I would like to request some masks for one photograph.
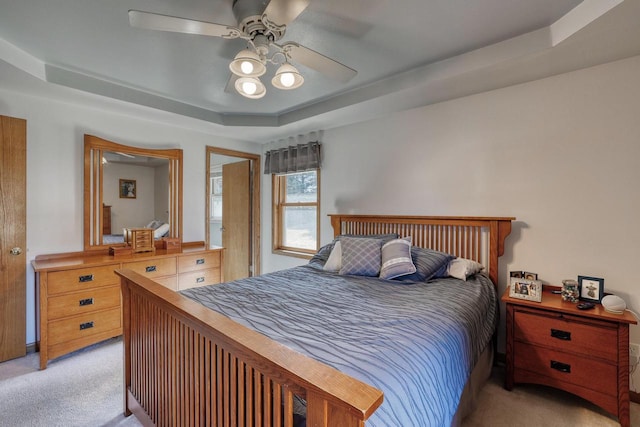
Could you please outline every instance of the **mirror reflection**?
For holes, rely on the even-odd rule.
[[[167,159],[143,156],[138,156],[120,152],[104,152],[102,157],[103,171],[103,244],[124,243],[125,228],[153,228],[155,240],[168,236],[170,227],[169,214],[169,163]]]

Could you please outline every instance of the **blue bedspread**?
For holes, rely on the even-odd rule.
[[[364,277],[343,276],[306,265],[261,276],[228,283],[186,290],[181,293],[295,350],[325,363],[343,372],[384,391],[384,403],[366,422],[370,427],[409,426],[449,426],[455,414],[463,388],[479,355],[491,339],[497,320],[497,298],[492,282],[481,273],[465,282],[451,277],[424,283],[409,284]]]

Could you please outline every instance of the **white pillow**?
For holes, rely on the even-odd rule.
[[[468,277],[477,273],[484,269],[481,263],[472,260],[461,258],[455,258],[449,262],[446,274],[449,276],[457,278],[465,281]]]
[[[341,269],[342,265],[342,254],[341,245],[339,239],[335,243],[333,248],[323,268],[324,270],[328,271],[337,272]]]
[[[152,220],[151,222],[147,224],[144,228],[151,228],[155,230],[156,229],[161,225],[162,225],[162,222],[158,220]]]
[[[162,237],[169,231],[170,227],[169,223],[164,223],[154,230],[154,239],[158,239]]]

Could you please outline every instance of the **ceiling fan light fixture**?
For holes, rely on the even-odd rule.
[[[290,90],[295,89],[299,87],[304,83],[304,77],[300,74],[296,68],[287,62],[285,62],[279,67],[274,76],[272,80],[272,85],[279,89],[286,90]]]
[[[244,49],[237,54],[232,62],[230,63],[229,68],[235,75],[242,77],[258,77],[262,75],[266,72],[266,67],[262,61],[258,54],[248,49]]]
[[[235,82],[235,87],[238,93],[245,97],[252,99],[258,99],[263,97],[266,93],[266,88],[262,82],[258,78],[252,77],[239,77]]]

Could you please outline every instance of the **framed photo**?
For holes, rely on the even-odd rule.
[[[529,280],[537,280],[539,276],[535,273],[523,271],[511,271],[510,273],[510,277],[521,278],[523,278]]]
[[[537,302],[541,302],[543,289],[541,281],[537,280],[526,279],[518,277],[510,277],[510,287],[509,296],[512,298],[517,298]]]
[[[578,276],[579,290],[579,299],[587,301],[600,303],[604,295],[604,278],[599,278],[584,276]]]
[[[135,199],[137,193],[136,184],[136,180],[124,179],[119,179],[119,197],[122,198]]]

